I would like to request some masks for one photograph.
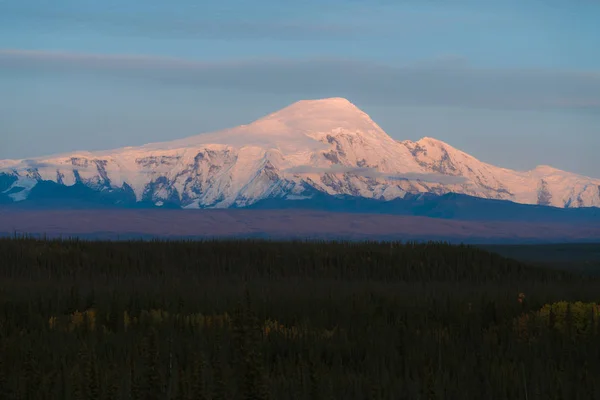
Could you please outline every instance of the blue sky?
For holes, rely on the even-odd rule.
[[[425,136],[436,137],[483,160],[511,168],[527,169],[544,164],[600,178],[600,46],[600,3],[593,0],[470,1],[466,0],[309,0],[294,3],[271,0],[178,1],[88,0],[0,0],[0,158],[22,158],[80,149],[103,149],[171,139],[245,123],[300,99],[341,96],[361,107],[394,138],[415,140]]]

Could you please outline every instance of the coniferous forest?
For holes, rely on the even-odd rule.
[[[157,241],[97,242],[13,238],[0,240],[0,399],[178,399],[391,399],[492,399],[557,400],[600,399],[600,278],[527,265],[477,248],[444,244],[232,241],[179,242]]]

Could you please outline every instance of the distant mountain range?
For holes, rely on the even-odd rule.
[[[179,140],[99,152],[80,152],[23,160],[0,160],[0,203],[9,208],[154,207],[185,208],[294,208],[429,216],[441,218],[481,220],[597,221],[600,202],[600,180],[562,171],[544,165],[524,172],[497,167],[483,162],[436,139],[424,138],[416,142],[394,140],[364,113],[345,98],[301,101],[249,124],[218,132],[198,135]]]

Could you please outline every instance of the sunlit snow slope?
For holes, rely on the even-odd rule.
[[[600,180],[565,172],[544,166],[526,172],[514,171],[489,165],[440,141],[426,137],[416,142],[394,140],[364,113],[346,99],[302,100],[250,124],[212,133],[202,134],[179,140],[100,152],[82,152],[25,160],[0,160],[0,192],[6,201],[17,202],[25,200],[33,193],[43,197],[45,193],[39,185],[53,182],[62,186],[72,186],[78,183],[96,191],[119,194],[132,200],[162,204],[166,202],[189,208],[212,208],[243,207],[269,197],[294,199],[309,197],[317,192],[387,199],[402,197],[407,193],[461,193],[484,198],[501,199],[522,203],[570,207],[600,206]]]

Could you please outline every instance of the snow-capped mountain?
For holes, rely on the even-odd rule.
[[[48,192],[47,188],[84,186],[120,202],[149,202],[159,205],[168,203],[187,208],[212,208],[245,207],[265,198],[297,199],[310,197],[316,193],[339,194],[387,200],[404,197],[408,193],[459,193],[483,198],[509,200],[518,203],[548,205],[559,207],[600,207],[600,180],[565,172],[544,165],[525,172],[500,168],[483,162],[438,140],[426,137],[416,142],[393,140],[365,113],[344,98],[300,101],[247,125],[173,141],[99,152],[81,152],[24,160],[0,160],[0,202],[21,202],[33,196],[43,198]]]

